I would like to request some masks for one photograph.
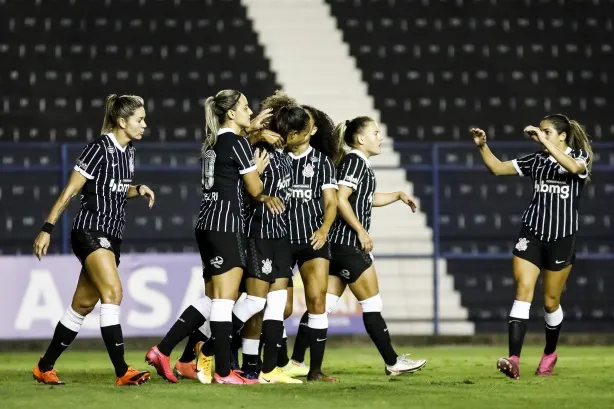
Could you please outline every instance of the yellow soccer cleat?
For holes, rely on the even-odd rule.
[[[307,376],[310,368],[303,363],[297,362],[291,359],[288,364],[282,368],[280,368],[286,376],[288,376],[292,378],[301,377]]]
[[[213,366],[213,356],[207,356],[202,352],[202,348],[205,344],[204,342],[200,342],[196,345],[194,350],[196,354],[196,366],[195,368],[197,377],[200,382],[204,384],[211,384],[213,381],[213,376],[212,372]]]
[[[270,372],[265,374],[261,371],[258,379],[261,384],[272,384],[276,383],[297,384],[302,384],[302,380],[294,379],[286,374],[284,372],[281,368],[277,367]]]

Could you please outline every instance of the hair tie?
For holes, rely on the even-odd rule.
[[[348,127],[351,121],[350,120],[346,120],[345,122],[345,126]]]

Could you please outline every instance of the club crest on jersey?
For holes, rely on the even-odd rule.
[[[111,248],[111,244],[109,240],[105,237],[99,237],[99,242],[101,247],[104,248],[108,249]]]
[[[217,256],[210,260],[210,264],[214,267],[220,269],[224,261],[222,257],[218,256]]]
[[[310,178],[314,176],[314,166],[311,164],[305,164],[302,171],[302,175],[307,178]]]
[[[107,152],[111,154],[115,153],[115,148],[113,146],[109,146],[108,148],[107,146]]]
[[[342,278],[349,280],[350,278],[350,274],[349,270],[345,269],[344,269],[340,271],[339,274]]]
[[[528,248],[529,240],[525,238],[520,238],[518,242],[515,247],[517,251],[526,251]]]
[[[263,263],[262,269],[262,273],[267,275],[271,273],[272,271],[272,261],[269,259],[265,259],[267,260],[262,260],[262,265]]]
[[[132,155],[129,159],[129,169],[130,173],[134,173],[135,167],[134,162],[134,158]]]

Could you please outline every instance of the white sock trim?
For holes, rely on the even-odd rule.
[[[258,355],[259,346],[260,342],[259,340],[249,339],[243,338],[242,341],[242,351],[244,354],[251,355]]]
[[[233,311],[237,318],[243,322],[247,322],[250,318],[258,313],[264,309],[267,299],[250,295],[246,295],[248,296],[243,300],[239,300],[235,305]]]
[[[378,312],[382,313],[383,307],[383,301],[379,293],[374,296],[359,302],[362,308],[363,313]]]
[[[100,321],[100,327],[106,327],[120,324],[119,315],[120,317],[120,306],[111,304],[101,304]]]
[[[225,299],[213,299],[212,301],[211,314],[210,321],[221,322],[232,322],[232,316],[233,308],[235,303],[233,300]]]
[[[207,320],[202,326],[198,328],[199,331],[208,338],[211,338],[211,332],[210,321]]]
[[[561,305],[559,305],[559,307],[555,311],[551,313],[545,312],[544,318],[547,326],[551,327],[555,327],[561,324],[563,320],[564,316],[563,311]]]
[[[325,314],[313,314],[309,313],[308,316],[308,326],[309,328],[318,329],[327,329],[328,327],[328,314],[324,313]]]
[[[285,328],[284,326],[283,334],[282,338],[285,339],[287,339],[287,333]]]
[[[80,315],[69,306],[60,320],[60,323],[67,328],[74,332],[79,332],[82,326],[85,316]]]
[[[340,298],[340,297],[333,294],[327,293],[326,294],[326,311],[329,315],[336,306]]]
[[[531,304],[530,302],[526,302],[515,300],[513,304],[512,308],[510,312],[510,318],[529,319],[530,308]]]
[[[212,300],[207,296],[203,296],[205,297],[195,300],[191,305],[197,310],[198,310],[205,319],[209,320],[211,315],[211,310]]]
[[[267,294],[266,307],[264,312],[263,321],[270,320],[283,321],[285,307],[287,299],[287,290],[282,290],[271,291]]]

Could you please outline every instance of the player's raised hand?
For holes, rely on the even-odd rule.
[[[259,174],[262,174],[266,168],[269,164],[270,161],[268,153],[265,149],[261,149],[257,148],[255,152],[255,163]]]
[[[472,135],[474,141],[478,147],[482,147],[486,144],[487,138],[485,131],[479,128],[472,128],[470,131]]]
[[[412,212],[415,213],[417,209],[417,205],[415,201],[415,199],[403,192],[399,192],[399,200],[400,200],[411,208]]]
[[[267,108],[259,113],[251,122],[249,126],[246,130],[248,133],[260,130],[264,128],[268,120],[272,115],[272,108]]]
[[[529,125],[523,131],[535,141],[539,143],[541,143],[546,139],[546,135],[545,134],[540,128],[533,126]]]

